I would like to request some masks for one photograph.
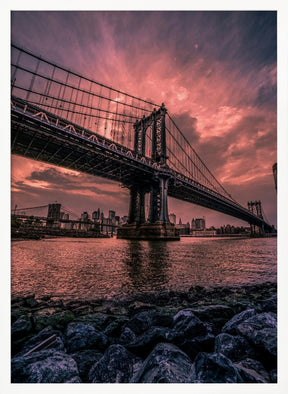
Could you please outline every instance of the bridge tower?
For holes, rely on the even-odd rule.
[[[57,203],[53,203],[48,205],[48,211],[46,225],[48,227],[54,227],[59,228],[60,226],[60,221],[59,223],[60,218],[61,204]]]
[[[134,124],[134,152],[145,157],[146,149],[146,136],[148,128],[151,127],[152,145],[152,150],[151,154],[152,158],[159,169],[159,173],[155,175],[151,182],[145,183],[140,179],[130,186],[130,196],[128,220],[127,224],[118,229],[117,238],[158,239],[179,239],[179,233],[175,228],[174,224],[170,223],[168,213],[168,190],[169,176],[165,175],[161,170],[167,168],[166,159],[167,161],[166,144],[166,131],[165,118],[167,111],[164,104],[157,110],[155,109],[149,116],[145,116]],[[145,195],[150,192],[150,209],[147,222],[145,216]]]
[[[262,206],[261,201],[259,200],[257,201],[248,201],[247,206],[248,204],[248,210],[253,214],[262,219],[263,219]],[[255,225],[250,224],[251,230],[251,235],[255,235],[257,233]],[[258,232],[260,234],[264,233],[264,228],[260,228],[260,226]]]

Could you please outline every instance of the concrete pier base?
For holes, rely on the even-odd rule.
[[[117,233],[117,239],[127,239],[150,240],[168,240],[166,241],[175,240],[180,240],[180,234],[178,229],[176,229],[174,224],[170,223],[160,222],[153,223],[145,222],[147,223],[139,224],[134,223],[130,224],[126,224],[118,228]]]

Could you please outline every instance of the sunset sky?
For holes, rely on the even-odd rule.
[[[54,11],[18,11],[11,13],[11,37],[12,41],[54,62],[95,80],[131,94],[160,104],[164,102],[174,120],[211,171],[239,203],[247,207],[247,200],[261,200],[267,218],[271,224],[277,224],[276,194],[271,166],[277,161],[277,12],[235,11],[229,12],[211,11],[153,12]],[[109,209],[114,209],[118,215],[126,215],[128,210],[128,191],[115,183],[99,178],[15,156],[12,156],[12,193],[11,208],[44,205],[50,202],[58,201],[77,214],[87,210],[90,214],[100,206],[106,216]],[[219,213],[180,201],[169,199],[169,212],[174,212],[184,222],[191,221],[192,217],[206,217],[206,225],[241,224],[245,223]]]

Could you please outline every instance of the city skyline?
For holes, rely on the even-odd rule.
[[[12,40],[54,61],[111,86],[160,103],[164,101],[177,124],[200,156],[224,186],[239,203],[246,207],[249,200],[261,200],[267,217],[271,224],[277,224],[276,195],[272,167],[277,160],[276,149],[276,12],[101,12],[20,12],[12,12]],[[72,211],[92,210],[94,206],[105,202],[104,210],[111,206],[122,216],[128,213],[129,192],[113,182],[12,155],[12,196],[11,205],[30,206],[40,201],[69,200]],[[243,222],[219,213],[190,204],[170,199],[168,204],[169,212],[174,211],[185,223],[189,218],[206,216],[215,226],[228,223],[243,224]],[[54,46],[56,34],[64,45]],[[148,24],[152,28],[144,30]],[[68,62],[73,58],[73,66]]]

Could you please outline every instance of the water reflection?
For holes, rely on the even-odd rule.
[[[151,241],[128,241],[127,248],[123,262],[126,267],[128,276],[134,289],[140,290],[141,289],[158,289],[169,282],[169,277],[168,272],[171,267],[169,255],[169,249],[167,242]]]

